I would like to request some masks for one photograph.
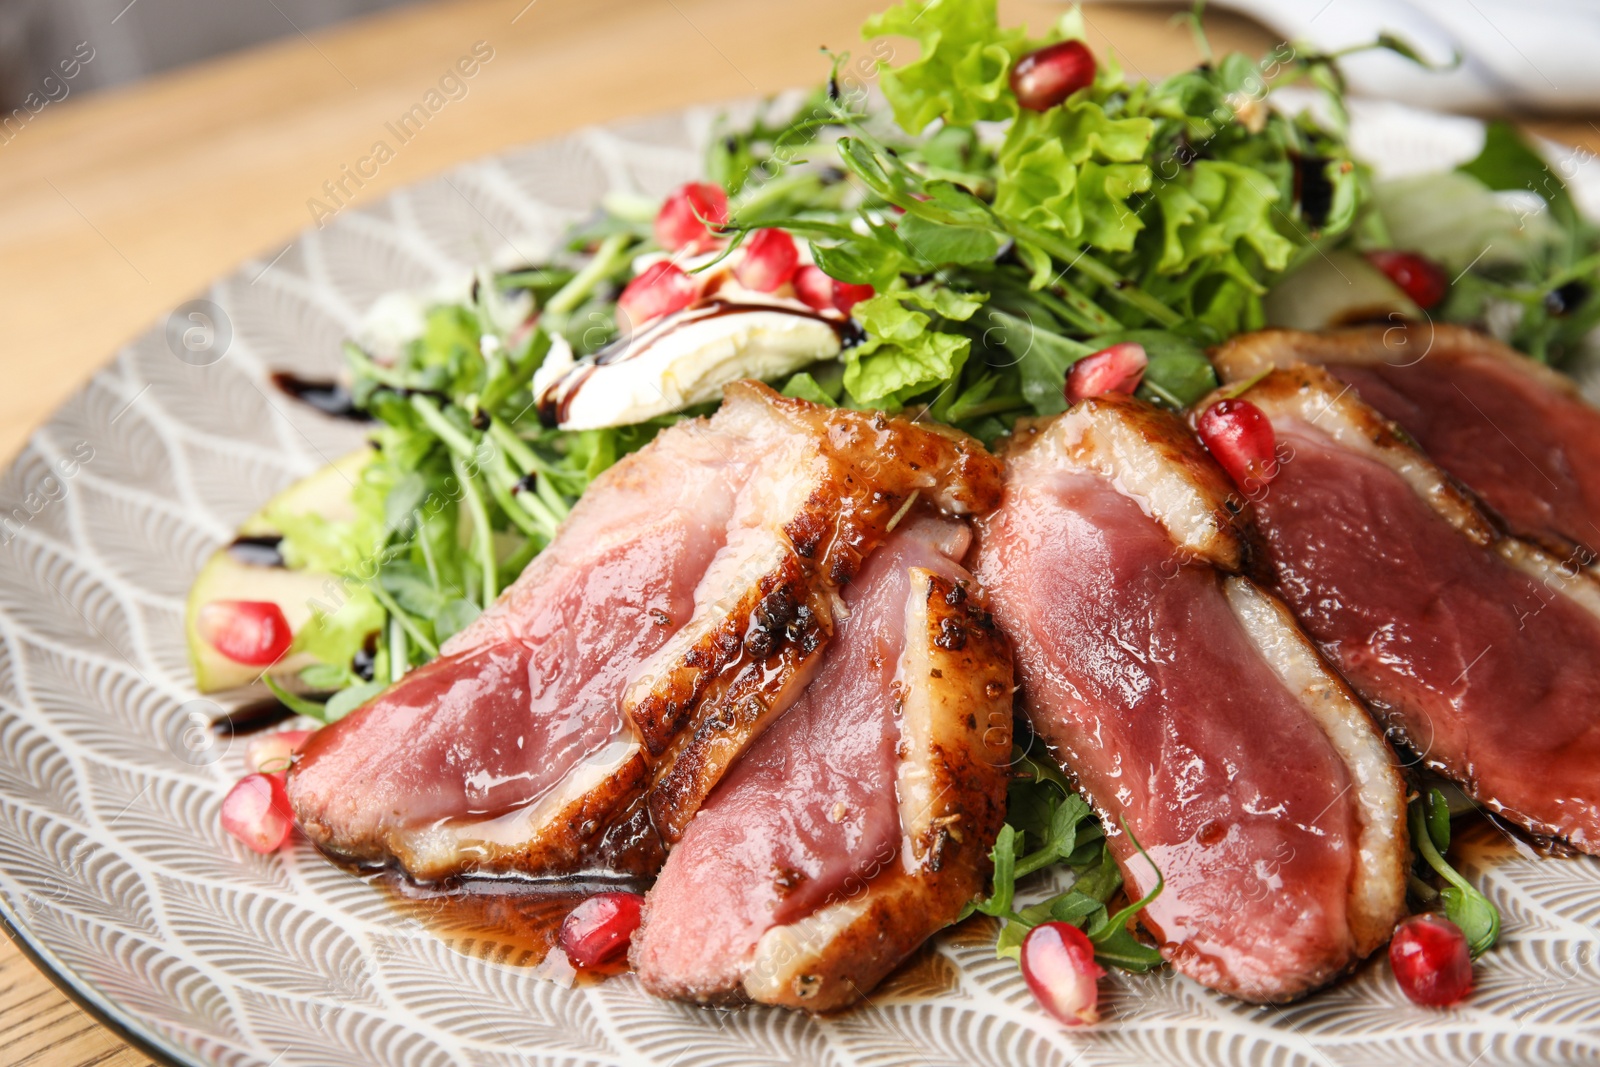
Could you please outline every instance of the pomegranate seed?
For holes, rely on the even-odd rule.
[[[662,261],[648,267],[629,282],[618,299],[619,326],[626,332],[650,321],[686,307],[694,301],[698,294],[699,286],[695,279],[670,262]]]
[[[1415,253],[1391,250],[1368,252],[1366,258],[1392,281],[1422,309],[1431,309],[1443,300],[1449,283],[1443,268],[1435,262]]]
[[[1075,92],[1092,84],[1096,73],[1096,64],[1093,55],[1081,41],[1071,40],[1048,46],[1025,55],[1016,62],[1010,75],[1010,86],[1022,107],[1037,111],[1045,111],[1061,103]]]
[[[1142,345],[1130,341],[1116,344],[1085,357],[1073,364],[1066,378],[1064,394],[1069,403],[1075,403],[1088,397],[1111,393],[1132,394],[1136,389],[1148,364],[1148,358]]]
[[[793,277],[792,282],[798,298],[814,310],[823,311],[836,310],[846,315],[850,314],[855,305],[875,294],[873,286],[840,282],[827,275],[815,266],[806,265],[799,268]]]
[[[1052,921],[1035,926],[1022,942],[1020,958],[1021,970],[1030,989],[1043,1008],[1061,1022],[1069,1026],[1097,1022],[1098,979],[1106,973],[1095,961],[1092,943],[1081,930],[1067,923]]]
[[[751,234],[742,245],[743,255],[734,272],[739,283],[747,288],[763,292],[772,292],[790,280],[798,266],[798,252],[794,240],[787,232],[777,229],[760,229]]]
[[[294,635],[279,604],[267,601],[216,600],[203,605],[196,621],[200,635],[227,658],[238,663],[254,666],[266,666],[278,661],[289,649]]]
[[[228,833],[255,852],[266,854],[275,851],[285,842],[293,825],[292,812],[284,783],[278,776],[252,773],[239,780],[224,799],[221,810],[221,824]]]
[[[309,730],[290,730],[263,735],[252,740],[246,751],[246,765],[256,772],[282,777],[290,764],[291,757],[313,732]]]
[[[1470,953],[1465,935],[1456,924],[1440,916],[1426,913],[1412,916],[1401,923],[1392,938],[1389,953],[1392,970],[1404,994],[1416,1004],[1428,1006],[1445,1006],[1462,1000],[1470,993],[1473,981]]]
[[[836,309],[848,316],[856,304],[873,296],[876,292],[872,286],[860,284],[852,284],[835,281],[834,285],[833,302]]]
[[[565,917],[559,932],[559,944],[576,968],[591,968],[615,959],[625,952],[633,934],[641,922],[642,895],[629,892],[608,892],[591,896],[580,903]]]
[[[793,276],[792,281],[797,297],[809,307],[818,311],[835,310],[834,299],[834,280],[814,265],[806,265],[799,268]]]
[[[1228,473],[1239,487],[1249,490],[1252,482],[1263,484],[1271,481],[1278,473],[1275,434],[1269,419],[1256,405],[1241,399],[1224,399],[1211,405],[1198,420],[1197,431],[1202,442]]]
[[[655,236],[663,249],[671,252],[690,247],[695,251],[705,251],[717,244],[717,238],[707,224],[719,226],[728,220],[728,201],[725,191],[719,186],[706,183],[686,183],[666,199],[657,215],[654,225]]]

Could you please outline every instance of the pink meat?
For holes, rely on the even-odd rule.
[[[300,819],[328,832],[325,847],[359,858],[382,858],[386,832],[455,818],[492,817],[535,801],[622,728],[619,699],[634,670],[692,616],[696,586],[724,542],[738,490],[757,458],[716,441],[710,432],[676,434],[629,462],[627,478],[594,495],[595,505],[579,507],[558,538],[484,616],[446,645],[444,653],[341,721],[313,735],[289,782]]]
[[[647,989],[662,995],[712,1000],[736,991],[762,934],[857,892],[878,872],[897,860],[901,835],[896,790],[896,670],[904,645],[910,568],[921,567],[952,578],[968,576],[953,560],[964,554],[969,534],[959,522],[928,518],[904,525],[872,555],[843,593],[848,610],[819,673],[797,703],[761,737],[712,793],[667,861],[649,897],[645,923],[635,939],[634,967]]]
[[[1254,1000],[1280,999],[1324,984],[1346,965],[1354,951],[1347,913],[1358,817],[1347,768],[1322,731],[1268,666],[1232,613],[1215,569],[1185,562],[1163,529],[1104,477],[1064,470],[1014,471],[1005,503],[981,528],[977,575],[990,592],[996,616],[1012,640],[1032,722],[1107,816],[1111,843],[1134,897],[1153,887],[1154,876],[1116,821],[1123,818],[1167,880],[1163,894],[1145,910],[1145,922],[1180,969],[1213,987]]]
[[[1326,370],[1357,389],[1362,399],[1407,430],[1435,462],[1473,489],[1508,521],[1514,533],[1546,543],[1574,542],[1588,551],[1580,566],[1593,561],[1600,544],[1600,411],[1526,373],[1504,358],[1465,352],[1406,365],[1330,363]]]
[[[1426,759],[1526,825],[1542,827],[1592,852],[1600,840],[1600,619],[1458,533],[1388,467],[1338,446],[1304,422],[1279,419],[1276,433],[1294,452],[1256,510],[1279,571],[1279,592],[1349,681]]]

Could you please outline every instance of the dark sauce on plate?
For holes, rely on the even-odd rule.
[[[227,552],[235,561],[245,565],[268,568],[282,568],[286,566],[281,550],[282,534],[253,536],[239,536],[225,548]]]
[[[274,372],[271,376],[272,382],[279,390],[329,416],[359,422],[374,421],[370,415],[355,405],[353,396],[348,388],[334,379],[309,379],[287,372]]]
[[[545,879],[489,878],[457,878],[434,884],[419,884],[394,867],[353,871],[356,875],[382,891],[396,913],[428,930],[454,952],[500,964],[533,967],[545,962],[556,945],[560,926],[573,907],[595,893],[622,890],[644,892],[644,882],[600,875]],[[597,980],[629,970],[625,957],[605,966],[578,972],[578,980]]]

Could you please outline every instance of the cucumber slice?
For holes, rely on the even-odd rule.
[[[311,619],[310,601],[328,596],[324,587],[334,576],[320,571],[291,569],[280,565],[263,565],[241,561],[225,546],[217,550],[204,565],[191,586],[186,603],[185,626],[190,659],[197,689],[204,694],[241,688],[261,681],[262,669],[230,661],[201,637],[196,624],[202,605],[217,600],[271,601],[279,605],[295,634]],[[280,533],[268,518],[270,514],[316,514],[335,522],[354,519],[351,488],[375,454],[369,448],[348,455],[285,488],[238,528],[239,538],[272,537]],[[296,689],[298,671],[317,661],[309,655],[295,652],[267,670],[276,682]]]
[[[1264,298],[1263,306],[1268,325],[1308,331],[1316,331],[1367,322],[1425,318],[1421,309],[1383,273],[1358,254],[1342,249],[1313,257],[1281,281]]]

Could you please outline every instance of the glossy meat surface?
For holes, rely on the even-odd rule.
[[[1405,429],[1435,463],[1468,486],[1505,520],[1513,534],[1533,541],[1580,567],[1595,563],[1600,545],[1600,411],[1585,401],[1568,378],[1475,331],[1446,325],[1420,323],[1315,334],[1272,329],[1234,338],[1213,354],[1223,380],[1237,382],[1301,361],[1320,365],[1336,378],[1355,387],[1362,401]]]
[[[790,988],[752,970],[764,935],[829,910],[847,910],[916,864],[903,855],[905,833],[896,780],[902,771],[900,711],[910,686],[958,686],[954,670],[920,680],[907,676],[908,620],[915,618],[915,592],[940,579],[951,603],[962,603],[968,593],[954,591],[968,576],[956,562],[970,539],[963,524],[925,517],[908,523],[890,537],[843,592],[848,612],[818,674],[800,700],[755,743],[705,803],[672,853],[649,897],[644,926],[634,940],[633,963],[647,990],[702,1002],[755,997],[789,1003]],[[862,945],[844,934],[857,917],[854,913],[806,946],[827,964],[827,942],[834,941],[852,988],[843,990],[844,1001],[865,991],[934,929],[951,920],[982,879],[974,858],[986,852],[998,827],[1009,743],[1009,662],[996,635],[984,665],[996,678],[979,684],[999,699],[1004,738],[994,737],[991,772],[976,786],[961,780],[951,801],[967,805],[964,843],[945,860],[970,874],[953,894],[897,885],[898,927]],[[837,1007],[835,990],[799,990],[798,1007]],[[983,702],[967,701],[961,713],[970,716]]]
[[[619,699],[633,672],[692,616],[696,586],[723,544],[739,490],[751,471],[747,464],[730,462],[731,443],[699,429],[671,436],[611,471],[580,504],[558,538],[484,616],[448,643],[441,658],[413,672],[373,701],[312,738],[290,779],[290,792],[303,828],[323,846],[356,859],[375,860],[392,854],[415,873],[438,873],[412,837],[441,822],[494,819],[547,795],[577,764],[625,732]],[[699,475],[685,480],[685,466]]]
[[[1158,523],[1102,475],[1062,469],[1019,470],[1014,464],[1004,505],[982,527],[978,575],[992,593],[997,618],[1015,643],[1019,676],[1033,724],[1110,819],[1110,840],[1136,897],[1153,886],[1154,875],[1114,820],[1123,817],[1167,879],[1164,891],[1143,918],[1177,968],[1214,987],[1252,1001],[1280,1000],[1320,986],[1345,969],[1358,954],[1346,905],[1355,873],[1360,814],[1350,774],[1333,745],[1271,668],[1233,613],[1216,569],[1181,553]]]
[[[900,513],[914,504],[955,515],[990,506],[999,493],[998,464],[973,440],[880,415],[830,409],[781,397],[758,383],[737,383],[714,418],[684,422],[608,471],[592,485],[552,543],[477,622],[445,645],[442,656],[314,738],[289,776],[290,796],[303,829],[324,848],[359,861],[397,860],[412,876],[430,879],[471,872],[559,873],[592,864],[651,873],[715,785],[757,736],[797,699],[816,671],[833,630],[837,591],[870,557]]]
[[[1559,549],[1564,540],[1584,546],[1578,565],[1593,563],[1600,540],[1600,412],[1575,396],[1556,389],[1507,360],[1467,353],[1404,367],[1383,363],[1330,365],[1328,369],[1337,378],[1355,386],[1363,400],[1406,429],[1436,463],[1468,485],[1506,520],[1513,532]]]
[[[1273,420],[1280,439],[1295,451],[1257,510],[1278,570],[1280,592],[1345,676],[1430,765],[1463,783],[1472,795],[1534,831],[1562,836],[1588,852],[1600,845],[1600,619],[1558,589],[1513,567],[1495,548],[1462,535],[1390,468],[1373,458],[1340,446],[1303,421],[1280,415]]]

